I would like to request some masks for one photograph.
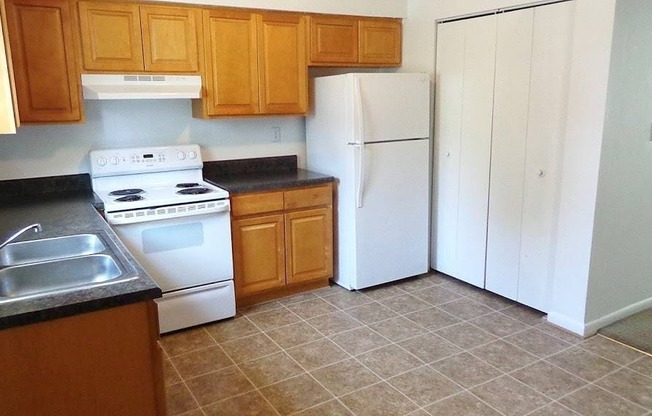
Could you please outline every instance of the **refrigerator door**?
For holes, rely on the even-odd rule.
[[[384,73],[382,74],[351,74],[354,112],[353,121],[353,134],[357,143],[362,142],[366,143],[429,137],[430,129],[430,84],[428,75],[419,73]]]
[[[351,286],[356,289],[372,286],[428,272],[429,171],[429,139],[422,139],[368,144],[364,146],[365,171],[363,179],[364,185],[363,206],[355,211],[355,275],[351,281]],[[355,147],[351,146],[352,153]]]

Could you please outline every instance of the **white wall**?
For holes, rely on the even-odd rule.
[[[617,6],[602,152],[601,157],[586,316],[587,324],[592,330],[652,305],[652,138],[651,134],[652,110],[652,13],[652,3],[648,0],[619,0]]]

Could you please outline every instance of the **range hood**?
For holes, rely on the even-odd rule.
[[[81,74],[81,80],[84,99],[91,100],[143,99],[184,99],[201,98],[201,75],[185,75],[181,76],[171,75],[124,75],[102,74]]]

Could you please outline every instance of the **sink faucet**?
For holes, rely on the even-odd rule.
[[[40,223],[35,223],[18,230],[10,234],[8,238],[7,238],[2,242],[0,242],[0,249],[1,249],[14,240],[24,233],[32,229],[37,233],[42,231],[42,227]]]

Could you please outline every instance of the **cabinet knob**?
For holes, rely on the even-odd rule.
[[[450,158],[451,154],[450,150],[449,152],[448,150],[446,153],[445,151],[445,156],[448,158]]]
[[[541,169],[538,169],[537,172],[537,176],[540,177],[544,177],[546,173],[545,170]]]

